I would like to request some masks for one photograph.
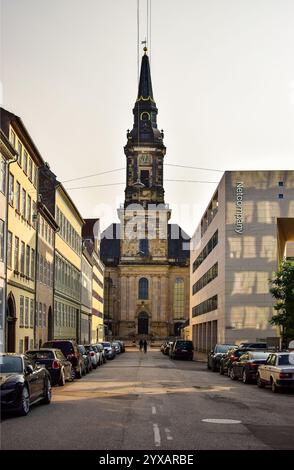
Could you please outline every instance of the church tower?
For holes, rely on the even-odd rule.
[[[157,116],[158,112],[153,94],[149,59],[146,46],[142,59],[139,84],[137,97],[133,111],[134,119],[132,130],[127,132],[127,143],[124,149],[126,157],[126,182],[124,206],[118,211],[121,224],[121,263],[127,263],[135,261],[166,263],[168,254],[167,237],[167,224],[170,217],[170,211],[164,200],[163,173],[164,158],[166,151],[163,141],[163,131],[159,131],[157,125]]]
[[[111,225],[103,232],[101,242],[101,257],[105,265],[104,312],[105,335],[107,339],[115,337],[127,340],[133,340],[143,336],[158,341],[168,337],[179,336],[181,328],[189,318],[189,238],[178,225],[169,223],[171,211],[165,202],[163,180],[164,161],[166,150],[163,140],[163,131],[158,130],[157,121],[158,110],[154,99],[147,47],[142,58],[137,98],[133,110],[133,128],[127,131],[127,142],[124,148],[126,163],[126,177],[125,198],[118,211],[120,223]]]

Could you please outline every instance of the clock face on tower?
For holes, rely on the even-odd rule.
[[[138,157],[138,161],[139,165],[151,165],[152,161],[152,156],[148,154],[139,154]]]

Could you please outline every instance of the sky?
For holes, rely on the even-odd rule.
[[[189,235],[193,234],[224,170],[294,169],[294,1],[288,0],[151,0],[151,67],[154,97],[159,110],[158,127],[164,130],[167,149],[164,163],[213,169],[209,171],[165,166],[165,179],[179,179],[187,182],[165,182],[165,200],[172,208],[172,222],[180,224]],[[65,181],[100,172],[122,168],[125,164],[126,131],[133,123],[132,111],[137,93],[137,0],[0,0],[1,22],[0,101],[3,106],[21,117],[43,157],[49,163],[52,170],[64,184],[83,217],[100,217],[102,229],[117,219],[116,209],[124,199],[124,184],[92,188],[87,186],[101,185],[126,182],[124,170],[70,182]],[[140,41],[146,37],[146,0],[140,0]]]

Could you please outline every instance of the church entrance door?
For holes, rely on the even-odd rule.
[[[149,324],[149,320],[148,315],[146,312],[141,312],[138,317],[138,334],[141,335],[148,335]]]

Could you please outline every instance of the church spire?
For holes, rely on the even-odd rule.
[[[157,118],[158,110],[154,101],[151,76],[150,65],[146,47],[144,47],[144,53],[142,57],[139,83],[137,99],[133,109],[134,119],[133,128],[127,135],[128,139],[127,146],[140,145],[155,145],[159,147],[164,147],[163,142],[163,134],[157,129]]]
[[[153,100],[153,94],[151,76],[149,58],[147,54],[147,47],[144,47],[144,54],[142,58],[140,76],[137,100],[146,100],[148,99]]]

